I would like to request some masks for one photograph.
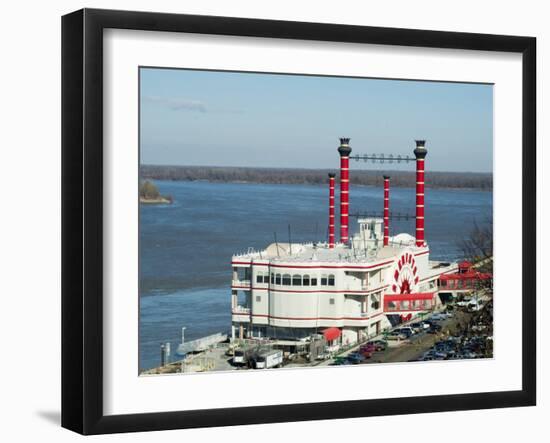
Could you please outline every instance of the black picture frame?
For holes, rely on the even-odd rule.
[[[525,37],[416,30],[207,16],[83,9],[62,17],[62,387],[62,426],[83,434],[95,434],[326,419],[526,406],[536,405],[536,83],[536,38]],[[522,390],[513,391],[299,404],[292,404],[108,416],[103,414],[103,300],[102,296],[103,270],[103,122],[103,30],[109,28],[325,41],[508,52],[522,54],[523,77],[522,122],[523,246],[522,319]]]

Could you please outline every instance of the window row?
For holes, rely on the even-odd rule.
[[[335,286],[335,274],[322,274],[320,278],[316,275],[303,274],[305,275],[297,274],[292,275],[290,274],[270,273],[264,272],[259,272],[256,276],[256,283],[270,283],[275,285],[294,286],[318,286],[319,282],[321,286]]]
[[[432,309],[432,300],[404,300],[402,301],[390,301],[386,302],[386,310],[391,311],[402,310],[406,310],[413,309],[411,310],[426,309]]]

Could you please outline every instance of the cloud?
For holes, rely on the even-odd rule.
[[[176,111],[185,110],[205,113],[207,112],[207,108],[205,103],[201,101],[182,98],[168,98],[156,96],[144,96],[145,101],[159,104],[167,107],[172,110]]]

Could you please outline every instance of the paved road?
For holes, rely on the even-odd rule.
[[[438,341],[448,335],[453,335],[458,329],[458,324],[466,324],[471,315],[464,312],[456,311],[454,317],[440,322],[442,329],[440,333],[436,334],[429,334],[426,332],[416,334],[400,345],[389,347],[384,351],[374,353],[372,357],[365,362],[366,364],[400,362],[405,362],[417,359],[428,350]],[[339,355],[345,356],[352,352],[357,351],[360,346],[357,346]],[[332,359],[321,363],[320,366],[328,365],[333,361]]]
[[[411,339],[399,346],[387,348],[386,351],[374,354],[372,358],[367,361],[367,363],[377,363],[404,362],[417,359],[434,345],[438,341],[449,335],[453,335],[458,329],[458,324],[466,324],[471,314],[463,312],[456,312],[454,317],[440,322],[442,329],[440,333],[434,334],[430,334],[423,332],[412,336]]]

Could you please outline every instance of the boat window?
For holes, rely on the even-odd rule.
[[[275,283],[276,285],[280,285],[281,283],[281,274],[277,273],[275,279]]]
[[[291,276],[288,274],[284,274],[282,277],[282,284],[285,285],[290,285],[291,283]]]
[[[259,283],[263,283],[263,277],[262,273],[258,273],[256,277],[256,282]]]
[[[271,284],[274,284],[274,278],[275,280],[274,274],[275,273],[271,273]]]
[[[256,298],[256,302],[261,302],[261,296],[257,295]]]
[[[332,305],[336,304],[335,303],[335,299],[334,298],[330,298],[329,300],[329,304]]]
[[[292,285],[295,286],[301,286],[302,284],[302,280],[301,275],[295,274],[292,278]]]
[[[265,284],[269,283],[269,274],[267,273],[265,273],[263,277],[263,283],[267,283]]]
[[[328,285],[330,286],[334,286],[335,284],[335,276],[332,274],[328,276]]]
[[[317,277],[312,277],[311,280],[311,286],[317,286]]]
[[[321,278],[321,286],[326,286],[328,281],[327,279],[327,275],[322,275]]]
[[[303,277],[303,286],[310,286],[310,276],[307,274],[306,273]]]

